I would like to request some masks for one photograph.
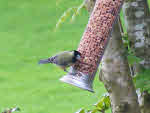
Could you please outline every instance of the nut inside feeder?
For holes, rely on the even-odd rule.
[[[68,83],[78,87],[82,89],[87,90],[91,92],[94,92],[92,86],[95,75],[97,71],[97,69],[104,53],[105,48],[107,44],[108,40],[110,36],[111,30],[114,22],[120,10],[120,6],[122,5],[122,1],[124,0],[97,0],[95,4],[95,6],[91,15],[88,23],[77,50],[81,53],[81,61],[76,63],[75,65],[71,67],[69,73],[65,76],[60,79],[62,81],[66,83]]]

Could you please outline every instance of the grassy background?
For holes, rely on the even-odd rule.
[[[0,60],[0,112],[5,108],[9,107],[18,106],[22,109],[21,113],[73,113],[82,107],[87,107],[92,104],[96,102],[99,98],[105,91],[102,84],[98,80],[98,75],[94,83],[95,94],[80,90],[80,89],[61,82],[60,83],[59,78],[65,74],[64,72],[53,65],[45,65],[39,66],[37,63],[40,58],[45,58],[54,54],[60,51],[76,49],[88,20],[88,15],[86,11],[83,11],[81,16],[77,17],[76,21],[71,24],[67,22],[60,27],[57,32],[53,32],[56,22],[63,12],[68,8],[72,6],[80,4],[83,0],[57,0],[57,5],[55,0],[0,0]]]
[[[22,109],[21,113],[73,113],[82,107],[88,107],[97,101],[100,97],[105,91],[104,86],[98,81],[98,77],[97,75],[93,85],[96,92],[95,94],[80,90],[80,89],[61,82],[60,83],[59,78],[65,74],[64,72],[53,65],[45,65],[41,66],[37,65],[39,59],[48,57],[60,51],[76,49],[88,20],[88,15],[86,11],[82,11],[81,15],[77,17],[75,22],[71,24],[69,22],[65,22],[57,31],[58,32],[53,32],[56,23],[58,19],[67,8],[78,5],[83,1],[81,0],[29,0],[0,0],[0,60],[0,112],[5,108],[9,107],[18,106]]]

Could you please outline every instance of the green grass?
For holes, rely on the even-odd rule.
[[[60,82],[59,78],[65,74],[64,72],[53,65],[45,65],[39,66],[37,63],[39,59],[48,57],[60,51],[76,49],[88,20],[88,15],[86,11],[83,11],[81,15],[77,17],[75,22],[69,25],[69,22],[65,22],[57,31],[58,32],[53,32],[56,22],[63,12],[68,8],[74,5],[80,4],[83,0],[57,0],[57,8],[56,5],[56,0],[0,0],[0,65],[0,112],[5,108],[9,107],[18,106],[23,110],[19,113],[73,113],[82,107],[86,107],[86,108],[96,102],[99,98],[105,91],[103,86],[98,80],[98,76],[96,76],[96,80],[94,82],[94,88],[96,92],[95,94],[90,93],[64,83]]]
[[[80,89],[61,82],[60,83],[59,78],[65,74],[64,72],[53,65],[47,65],[39,66],[37,63],[39,59],[48,57],[60,51],[76,49],[88,20],[88,15],[86,11],[82,11],[82,14],[76,18],[75,22],[71,24],[69,22],[65,22],[57,31],[58,32],[53,32],[57,21],[66,9],[72,6],[81,4],[82,0],[30,0],[0,0],[0,65],[0,112],[5,108],[9,107],[18,106],[22,109],[21,113],[73,113],[82,107],[86,107],[87,108],[91,105],[96,102],[105,91],[104,87],[98,80],[98,75],[97,75],[93,85],[96,92],[95,94],[80,90]]]

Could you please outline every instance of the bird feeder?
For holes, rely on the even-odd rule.
[[[84,33],[82,37],[79,45],[77,50],[81,53],[81,61],[76,63],[75,65],[71,67],[69,73],[65,76],[63,76],[60,80],[64,82],[78,87],[82,89],[87,90],[91,92],[94,92],[92,86],[94,78],[101,60],[104,53],[104,51],[108,42],[112,29],[112,27],[120,11],[121,5],[122,7],[123,0],[97,0],[95,4],[95,6],[91,15]]]

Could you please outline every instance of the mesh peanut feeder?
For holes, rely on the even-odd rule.
[[[82,89],[87,90],[91,92],[94,92],[92,86],[95,75],[100,62],[104,53],[104,51],[111,33],[112,27],[117,17],[123,2],[123,0],[97,0],[95,4],[95,6],[91,15],[88,23],[86,28],[79,45],[78,50],[82,55],[81,56],[81,61],[76,63],[73,67],[70,68],[70,72],[65,76],[60,79],[62,81],[66,83],[68,83],[78,87]],[[74,74],[70,74],[70,73],[72,73]]]

